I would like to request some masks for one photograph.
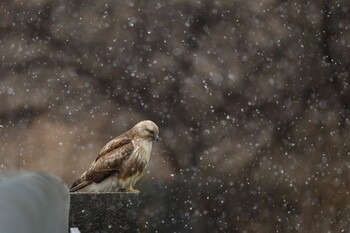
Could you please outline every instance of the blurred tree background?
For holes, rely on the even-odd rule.
[[[257,1],[235,0],[176,0],[162,1],[120,0],[55,1],[51,0],[3,0],[0,4],[0,56],[1,60],[0,97],[0,169],[4,172],[16,169],[51,171],[66,181],[69,186],[90,164],[104,144],[143,119],[154,120],[159,126],[162,140],[154,146],[148,172],[137,186],[142,190],[141,232],[350,232],[350,191],[350,122],[349,118],[350,98],[350,2],[343,0],[313,0],[307,1],[263,0]]]

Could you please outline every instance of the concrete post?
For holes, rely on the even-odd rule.
[[[78,193],[71,193],[71,199],[69,223],[71,228],[77,228],[82,233],[106,233],[110,232],[127,233],[139,233],[138,224],[139,198],[138,194],[122,192],[110,193]]]

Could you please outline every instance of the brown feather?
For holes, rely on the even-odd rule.
[[[120,175],[119,175],[121,179],[126,179],[136,174],[137,173],[141,174],[146,166],[147,165],[145,161],[141,158],[135,157],[133,158],[128,160],[126,164],[125,162],[125,166],[123,169],[120,173]]]
[[[75,181],[70,190],[72,192],[76,191],[84,187],[93,182],[98,183],[117,172],[119,172],[124,160],[126,160],[131,154],[134,148],[132,142],[130,138],[125,137],[125,135],[121,135],[108,143],[103,147],[98,156],[87,171],[77,180]]]
[[[92,183],[91,181],[83,181],[81,182],[74,182],[71,188],[70,187],[70,192],[74,192],[83,188]]]
[[[113,150],[109,150],[99,158],[104,158],[102,159],[97,159],[86,173],[85,178],[87,180],[92,181],[96,183],[100,182],[111,175],[117,172],[120,172],[120,170],[124,161],[130,156],[133,150],[133,145],[130,139],[129,142],[120,144],[120,146],[116,146]]]
[[[102,148],[97,157],[95,160],[96,161],[103,156],[108,153],[115,149],[124,145],[131,142],[132,138],[129,134],[129,131],[117,137],[109,142]]]

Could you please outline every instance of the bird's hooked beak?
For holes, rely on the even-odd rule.
[[[154,134],[152,138],[153,138],[153,140],[158,142],[160,139],[159,135],[158,134]]]

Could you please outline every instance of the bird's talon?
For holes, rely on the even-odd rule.
[[[132,186],[128,186],[130,187],[125,191],[133,193],[140,193],[140,191],[135,189],[134,190]]]

